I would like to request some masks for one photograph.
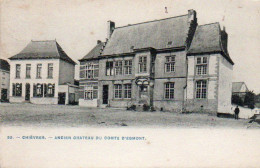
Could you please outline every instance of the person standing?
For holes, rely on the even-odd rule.
[[[235,119],[239,120],[238,119],[238,117],[240,110],[238,106],[236,106],[234,113],[235,111]]]

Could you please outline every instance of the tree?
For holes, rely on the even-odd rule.
[[[241,97],[237,95],[232,95],[232,104],[234,104],[242,106],[244,105],[244,103]]]
[[[245,96],[244,105],[247,105],[249,108],[254,109],[255,103],[255,93],[252,92],[254,91],[250,91],[248,92],[247,92]]]

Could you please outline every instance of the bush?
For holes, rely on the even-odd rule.
[[[245,96],[244,105],[246,105],[250,108],[253,109],[255,104],[255,95],[252,91],[248,91],[250,92],[247,92]]]
[[[237,95],[232,95],[232,104],[241,105],[239,106],[244,106],[244,102],[243,102],[242,98]]]

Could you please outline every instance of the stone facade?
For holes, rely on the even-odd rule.
[[[233,63],[226,52],[227,46],[223,48],[221,45],[221,40],[227,40],[227,34],[220,30],[218,23],[200,26],[197,27],[196,11],[189,10],[187,17],[183,16],[161,20],[137,24],[116,28],[114,22],[108,21],[108,40],[102,44],[99,40],[96,47],[80,60],[80,79],[79,102],[79,106],[96,107],[130,107],[134,105],[138,107],[148,106],[152,109],[179,112],[192,111],[213,113],[230,111],[232,67]],[[129,73],[127,67],[130,59],[131,61],[131,73]],[[93,73],[98,70],[98,75],[89,77],[88,73]],[[172,34],[165,35],[166,31],[170,33],[174,32],[172,41]],[[205,36],[205,45],[204,41],[200,40],[201,36]],[[94,70],[90,68],[92,66],[99,67]],[[170,38],[165,45],[165,38]],[[143,62],[145,62],[145,70],[143,71]],[[142,41],[147,37],[150,41]],[[162,32],[157,28],[166,29]],[[163,27],[173,24],[173,27]],[[151,42],[152,35],[155,43]],[[226,38],[219,38],[223,34]],[[227,41],[222,44],[228,45]],[[227,93],[225,98],[223,93]],[[127,95],[130,91],[131,96]],[[188,25],[186,28],[184,22]]]

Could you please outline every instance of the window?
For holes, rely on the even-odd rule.
[[[170,82],[172,83],[165,83],[165,99],[174,99],[174,83]]]
[[[53,78],[53,63],[49,63],[48,66],[48,78]]]
[[[22,95],[22,83],[14,83],[13,86],[13,96],[21,97]]]
[[[131,98],[131,84],[125,84],[124,87],[124,98]]]
[[[207,94],[207,81],[203,80],[199,80],[201,81],[197,81],[196,84],[196,98],[201,99],[205,99]]]
[[[124,73],[127,75],[132,74],[132,60],[125,60],[124,64],[125,62],[124,67]]]
[[[122,98],[122,85],[120,84],[115,84],[114,87],[114,97],[117,98]]]
[[[41,78],[41,74],[42,64],[37,64],[37,71],[36,78]]]
[[[165,66],[165,72],[174,72],[175,70],[175,56],[166,56],[165,59],[166,57]]]
[[[33,87],[33,96],[36,97],[43,97],[43,84],[34,84]]]
[[[110,62],[106,62],[106,75],[109,76],[113,76],[113,63],[111,60]]]
[[[86,67],[85,71],[86,69],[86,78],[87,78],[89,79],[94,78],[94,68],[93,64],[87,64]]]
[[[203,75],[207,74],[207,57],[197,57],[196,62],[196,71],[197,75]]]
[[[91,79],[95,78],[99,76],[99,65],[94,63],[89,63],[85,65],[81,65],[80,68],[80,78],[86,78]]]
[[[26,78],[31,78],[31,64],[26,64]]]
[[[84,89],[84,99],[87,100],[97,99],[98,97],[98,85],[96,84],[87,84]]]
[[[123,74],[122,61],[115,61],[115,75],[122,75]]]
[[[139,71],[140,73],[144,73],[147,72],[147,57],[145,56],[140,56],[139,59]]]
[[[54,97],[55,91],[55,84],[44,84],[44,97]]]
[[[21,66],[20,64],[16,64],[16,78],[20,78]]]

